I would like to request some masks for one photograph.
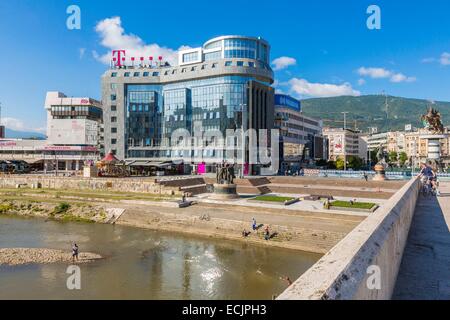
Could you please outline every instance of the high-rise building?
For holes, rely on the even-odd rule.
[[[271,85],[274,81],[273,72],[269,64],[270,58],[270,45],[261,38],[237,36],[222,36],[207,41],[202,47],[180,51],[177,66],[171,66],[163,62],[165,57],[158,57],[159,62],[154,63],[153,57],[127,57],[131,63],[123,63],[122,59],[114,58],[111,69],[105,72],[102,78],[102,91],[104,110],[104,122],[105,150],[112,150],[119,159],[126,160],[128,164],[152,165],[173,160],[175,156],[180,156],[179,151],[174,149],[174,133],[179,129],[184,129],[192,136],[201,133],[217,131],[226,136],[227,130],[248,129],[272,129],[274,121],[274,91]],[[223,153],[206,148],[204,144],[182,153],[186,171],[201,164],[201,170],[210,171],[217,163],[222,161]],[[249,161],[247,147],[244,163]],[[127,53],[122,51],[122,57]]]
[[[323,133],[324,137],[328,139],[328,159],[334,161],[338,158],[342,158],[350,156],[355,156],[367,161],[368,157],[368,152],[367,143],[360,132],[349,129],[337,128],[324,128]]]
[[[280,129],[280,133],[282,146],[282,171],[288,167],[295,170],[300,164],[303,161],[326,158],[326,154],[324,154],[324,140],[322,134],[322,121],[303,115],[301,111],[301,102],[290,96],[282,94],[275,94],[275,127]]]

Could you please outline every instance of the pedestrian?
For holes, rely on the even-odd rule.
[[[266,226],[265,231],[265,237],[264,235],[265,240],[269,240],[270,239],[270,235],[269,226]]]
[[[75,262],[75,257],[78,262],[78,257],[79,249],[78,245],[75,243],[73,243],[72,248],[72,261]]]
[[[367,183],[368,181],[368,177],[367,173],[364,172],[364,178]]]
[[[254,232],[257,228],[256,222],[255,218],[252,218],[252,228]]]

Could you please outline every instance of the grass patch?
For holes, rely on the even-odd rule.
[[[360,209],[365,209],[369,210],[373,208],[373,207],[377,205],[375,203],[355,202],[351,203],[348,201],[343,201],[337,200],[330,203],[331,208],[332,207],[351,208]]]
[[[4,204],[0,204],[0,214],[5,214],[14,209],[13,205],[10,203],[6,203]]]
[[[296,198],[290,197],[275,196],[265,195],[261,195],[263,196],[258,196],[254,198],[250,199],[251,200],[259,201],[276,202],[282,202],[294,200]]]
[[[79,190],[40,189],[37,190],[33,189],[0,189],[0,194],[6,196],[12,197],[23,196],[43,196],[47,195],[55,199],[63,199],[69,197],[76,197],[82,199],[86,198],[89,199],[97,199],[109,201],[110,200],[114,201],[127,200],[137,200],[160,201],[169,200],[175,198],[179,198],[179,196],[174,196],[170,195],[145,193],[112,191],[102,190]]]
[[[58,221],[67,222],[77,222],[88,223],[92,223],[94,222],[90,219],[76,216],[68,214],[64,214],[59,220],[58,218]]]
[[[63,214],[67,212],[70,208],[70,204],[63,202],[64,203],[60,203],[54,208],[53,213],[53,214],[57,215],[58,214]]]

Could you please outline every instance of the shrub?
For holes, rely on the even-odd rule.
[[[62,214],[67,212],[70,208],[70,204],[64,202],[59,204],[54,208],[53,214]]]

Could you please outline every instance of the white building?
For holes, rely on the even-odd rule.
[[[367,162],[368,156],[368,152],[367,141],[365,141],[364,136],[360,132],[349,129],[337,128],[323,128],[323,135],[328,141],[328,159],[335,162],[337,158],[342,158],[350,156],[357,156]]]
[[[45,106],[47,113],[47,140],[17,139],[0,139],[0,161],[24,161],[38,169],[46,171],[53,170],[81,170],[86,161],[97,161],[101,154],[101,135],[102,107],[99,101],[89,98],[70,98],[59,92],[47,92]]]

